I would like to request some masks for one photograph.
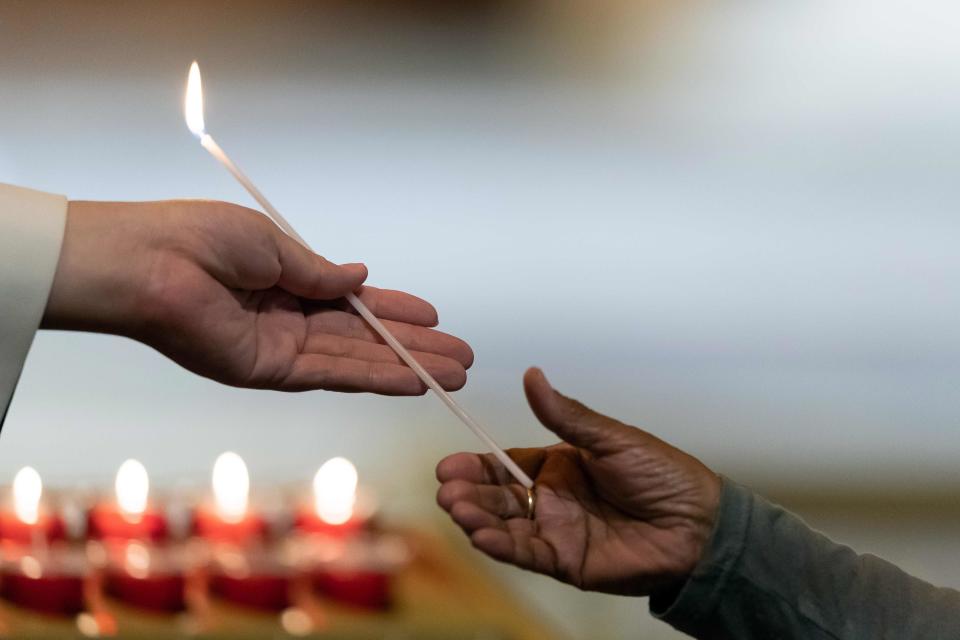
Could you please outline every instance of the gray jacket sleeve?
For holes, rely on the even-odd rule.
[[[905,640],[960,640],[960,591],[936,587],[907,574],[888,562],[871,555],[860,555],[814,531],[794,515],[725,478],[718,521],[704,557],[679,593],[654,595],[650,602],[651,613],[681,631],[700,639]]]

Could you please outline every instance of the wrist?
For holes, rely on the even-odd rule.
[[[130,335],[138,324],[137,313],[143,283],[148,272],[152,253],[148,240],[148,226],[142,216],[135,215],[136,205],[121,203],[70,201],[68,205],[66,225],[59,260],[41,326],[48,329],[64,329]]]
[[[703,561],[704,556],[708,554],[709,546],[718,526],[723,490],[723,481],[721,477],[705,466],[701,466],[698,498],[699,508],[696,514],[692,514],[693,530],[690,551],[679,584],[684,583]]]
[[[659,581],[651,590],[651,596],[657,594],[662,599],[665,594],[676,594],[695,572],[709,553],[709,548],[718,526],[723,490],[723,481],[721,477],[697,461],[694,476],[688,499],[688,505],[695,505],[686,512],[684,518],[685,524],[675,546],[674,562],[670,563],[670,569],[662,574]]]
[[[727,479],[721,479],[721,494],[713,530],[698,564],[683,584],[651,594],[650,609],[654,616],[691,635],[701,637],[711,614],[722,601],[733,594],[727,588],[740,570],[742,558],[747,551],[754,552],[754,548],[747,544],[754,502],[753,493]]]

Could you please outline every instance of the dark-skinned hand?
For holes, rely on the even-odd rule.
[[[537,499],[534,520],[526,519],[527,493],[492,455],[459,453],[446,458],[437,466],[438,503],[469,536],[475,547],[495,559],[550,576],[584,589],[627,595],[645,595],[678,587],[695,567],[712,532],[718,508],[721,483],[718,477],[699,461],[646,432],[600,414],[554,390],[539,369],[528,369],[523,381],[529,404],[539,421],[563,441],[547,448],[514,449],[507,452],[535,481]]]

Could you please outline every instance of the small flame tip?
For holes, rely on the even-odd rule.
[[[203,138],[205,131],[202,86],[202,82],[198,63],[195,59],[189,68],[187,87],[184,105],[185,107],[185,118],[188,129],[199,139]]]

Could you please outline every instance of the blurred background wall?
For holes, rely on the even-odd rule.
[[[365,260],[374,284],[409,290],[436,303],[444,329],[469,339],[478,357],[462,399],[507,446],[551,442],[526,409],[518,381],[526,365],[542,365],[560,389],[695,453],[716,469],[783,500],[837,538],[890,557],[931,580],[960,587],[958,554],[960,474],[960,215],[960,5],[944,0],[546,2],[316,2],[0,2],[0,180],[87,199],[218,198],[253,204],[185,130],[181,109],[187,66],[198,58],[205,75],[208,127],[300,231],[332,260]],[[142,346],[116,338],[45,332],[38,336],[0,440],[0,480],[30,463],[52,484],[106,483],[126,456],[142,459],[159,485],[203,484],[214,456],[229,447],[246,457],[255,483],[305,481],[323,459],[346,454],[397,519],[442,521],[433,505],[433,465],[442,454],[478,446],[433,398],[391,399],[316,393],[292,395],[229,389],[194,377]],[[495,567],[518,593],[573,638],[675,638],[666,627],[647,619],[643,601],[583,594],[527,574]]]

